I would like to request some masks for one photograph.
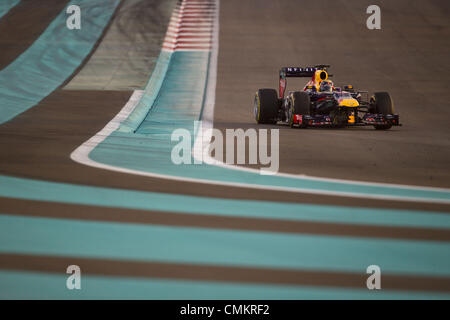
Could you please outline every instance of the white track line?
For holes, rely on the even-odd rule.
[[[190,28],[186,27],[176,28],[175,28],[172,27],[167,30],[172,33],[175,32],[181,32],[179,33],[186,32],[199,34],[206,33],[211,33],[211,28]]]
[[[128,118],[135,108],[141,99],[144,93],[144,90],[135,90],[129,100],[126,104],[116,116],[100,131],[95,135],[85,142],[74,151],[71,154],[71,159],[77,162],[87,165],[95,167],[103,168],[107,169],[108,166],[104,165],[90,159],[89,154],[94,148],[102,142],[113,132],[118,129],[121,123]],[[109,170],[115,170],[114,168]]]
[[[204,38],[206,37],[208,38],[212,38],[213,33],[199,33],[185,32],[181,32],[177,34],[176,33],[168,32],[166,35],[166,37],[170,37],[174,38],[181,37],[187,37],[192,36]]]

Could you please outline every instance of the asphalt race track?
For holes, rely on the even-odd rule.
[[[386,299],[450,298],[450,130],[448,126],[450,61],[449,1],[379,1],[383,16],[381,30],[368,30],[366,25],[368,1],[237,1],[193,0],[173,1],[153,0],[91,1],[75,42],[55,33],[54,24],[65,19],[65,8],[75,1],[21,0],[0,18],[0,292],[0,298],[63,299],[95,298],[144,299],[337,299]],[[278,72],[281,66],[306,66],[330,63],[334,83],[374,91],[390,91],[403,126],[382,132],[369,127],[338,129],[292,129],[286,126],[256,125],[253,115],[253,95],[258,88],[278,88]],[[213,92],[213,126],[222,131],[234,128],[280,129],[280,172],[299,176],[285,180],[207,166],[173,166],[167,156],[171,130],[204,117]],[[146,100],[156,96],[151,105],[142,102],[135,108],[144,115],[132,133],[122,125],[94,146],[90,142],[124,107],[137,89]],[[77,264],[82,270],[82,290],[66,290],[66,267]],[[382,290],[367,290],[367,266],[375,264],[381,266]],[[73,152],[87,143],[93,149],[88,156],[102,168],[73,161]],[[306,80],[288,79],[288,89],[302,88]],[[166,48],[172,38],[166,32],[177,32],[174,47]],[[98,36],[85,37],[82,31],[91,27]],[[3,121],[3,111],[13,114],[16,109],[22,111]],[[36,82],[51,83],[37,91]],[[364,185],[357,182],[376,182],[384,185]],[[46,46],[45,56],[34,53]]]
[[[278,73],[280,66],[330,64],[334,82],[339,85],[352,84],[356,88],[371,91],[389,91],[394,99],[395,107],[404,125],[387,132],[374,131],[372,127],[354,128],[350,130],[331,130],[315,129],[300,132],[286,128],[280,131],[280,161],[281,171],[297,174],[307,174],[315,176],[428,186],[449,187],[450,133],[447,122],[449,70],[450,65],[446,58],[449,51],[449,34],[448,15],[450,7],[446,1],[382,1],[379,6],[384,6],[381,30],[368,30],[365,23],[366,19],[365,9],[370,5],[371,1],[268,1],[263,4],[259,1],[246,1],[238,5],[233,1],[227,1],[221,4],[219,71],[215,123],[218,128],[254,127],[254,120],[249,110],[254,92],[259,88],[278,88]],[[306,80],[289,78],[287,90],[305,86]]]

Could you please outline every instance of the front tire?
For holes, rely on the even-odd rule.
[[[254,106],[254,113],[255,119],[258,124],[276,124],[278,117],[279,101],[277,91],[273,89],[260,89],[255,93]]]
[[[305,92],[298,91],[300,92],[295,92],[291,94],[289,104],[289,123],[290,127],[294,126],[294,114],[305,116],[303,115],[310,115],[310,96]],[[299,127],[302,128],[306,128],[307,124],[302,121]]]
[[[374,113],[386,115],[389,114],[394,114],[394,106],[393,101],[388,92],[376,92],[372,97],[370,102]],[[388,124],[384,125],[374,125],[375,129],[380,130],[387,130],[391,128],[392,126],[391,124]]]

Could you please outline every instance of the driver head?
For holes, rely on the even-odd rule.
[[[322,80],[319,87],[319,91],[322,92],[332,93],[333,91],[333,83],[329,80]]]

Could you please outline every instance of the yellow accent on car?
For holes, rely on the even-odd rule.
[[[328,73],[324,70],[316,70],[315,73],[314,78],[316,86],[316,88],[319,92],[319,89],[321,81],[329,79],[328,78]]]
[[[346,99],[339,99],[338,102],[338,106],[345,107],[358,107],[359,105],[358,101],[356,99],[348,98]]]

